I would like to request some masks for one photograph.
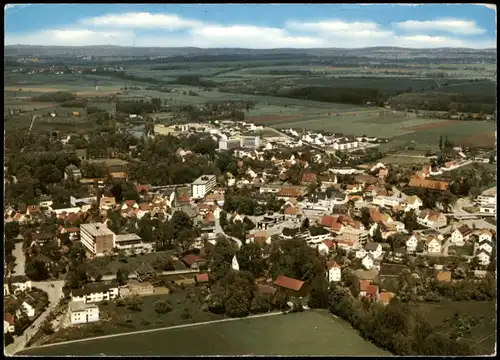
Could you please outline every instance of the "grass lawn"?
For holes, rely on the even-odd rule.
[[[124,298],[120,305],[113,301],[99,303],[99,309],[101,322],[70,327],[59,331],[46,340],[45,344],[82,339],[114,334],[180,325],[185,324],[218,320],[226,317],[202,310],[202,304],[209,291],[204,288],[191,286],[185,289],[175,287],[174,291],[168,294],[137,297],[141,308],[137,310],[128,307],[128,300]],[[173,310],[167,313],[159,314],[155,311],[155,303],[159,300],[170,301]],[[184,315],[188,312],[189,316]]]
[[[75,343],[28,350],[22,354],[29,355],[97,355],[101,353],[108,355],[150,356],[159,355],[167,356],[224,355],[329,355],[390,356],[387,352],[364,340],[346,323],[336,319],[326,311],[308,311],[303,313],[288,314],[241,320],[154,332],[87,341]]]
[[[457,255],[459,256],[461,255],[468,256],[472,256],[473,254],[473,244],[466,244],[463,246],[450,246],[449,248],[449,252],[453,252],[452,251]]]
[[[490,355],[494,353],[496,341],[495,333],[496,331],[496,305],[494,301],[461,301],[459,302],[421,303],[415,304],[419,311],[436,330],[443,333],[448,333],[452,331],[446,320],[452,318],[456,312],[462,316],[475,318],[480,320],[478,324],[473,327],[470,333],[463,337],[469,341],[475,351],[479,355]]]

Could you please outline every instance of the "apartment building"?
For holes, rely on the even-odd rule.
[[[204,175],[196,179],[192,184],[192,195],[193,199],[200,199],[204,198],[206,194],[212,190],[216,185],[216,176],[214,175]]]
[[[94,322],[99,321],[99,307],[94,304],[88,304],[81,302],[71,302],[69,306],[71,322],[72,325]]]
[[[80,239],[83,246],[92,254],[96,256],[103,256],[107,254],[110,254],[115,246],[115,241],[116,235],[102,223],[92,223],[88,224],[82,224],[80,227]]]
[[[481,214],[482,213],[496,214],[496,187],[484,191],[481,195],[477,197],[476,201],[479,206]]]
[[[239,147],[241,142],[240,139],[221,139],[218,144],[220,150],[226,150],[235,149]]]
[[[240,141],[240,146],[244,148],[259,148],[261,144],[260,137],[261,136],[256,135],[254,136],[241,136]]]
[[[153,252],[154,248],[153,247],[153,243],[144,242],[141,237],[136,234],[121,234],[115,236],[115,247],[119,250],[124,250],[127,254],[138,253],[148,253]]]
[[[73,302],[92,303],[97,303],[97,302],[113,300],[119,296],[119,289],[117,284],[113,283],[90,283],[85,285],[79,289],[72,290],[71,295],[71,299]]]

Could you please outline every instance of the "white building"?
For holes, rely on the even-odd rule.
[[[362,265],[365,269],[370,270],[374,267],[375,263],[375,258],[371,253],[367,253],[363,259],[362,260]]]
[[[260,146],[260,136],[256,135],[254,136],[241,136],[240,141],[240,146],[244,148],[259,148]]]
[[[226,150],[235,149],[239,147],[240,147],[240,140],[238,139],[220,139],[218,145],[220,150]]]
[[[118,285],[111,283],[89,283],[84,286],[80,289],[72,290],[71,295],[71,299],[73,302],[94,303],[105,301],[113,300],[119,296],[119,290]]]
[[[140,253],[148,253],[153,252],[154,248],[152,243],[142,241],[141,237],[136,234],[130,233],[132,234],[124,234],[116,235],[115,240],[115,247],[119,250],[124,250],[127,254]]]
[[[16,293],[28,291],[32,289],[32,283],[30,279],[23,275],[15,275],[17,276],[13,276],[10,280],[12,289],[15,295]]]
[[[481,249],[477,252],[476,256],[480,265],[484,266],[488,266],[491,260],[491,253],[490,253],[485,250]]]
[[[478,203],[480,210],[478,210],[482,213],[496,214],[496,187],[484,191],[481,195],[477,196],[476,202]]]
[[[423,202],[422,201],[419,197],[415,196],[409,196],[405,198],[404,203],[405,206],[404,211],[407,212],[412,210],[417,211],[423,206]]]
[[[21,303],[21,309],[18,309],[17,312],[17,317],[21,317],[22,312],[24,311],[25,314],[29,317],[34,317],[35,315],[35,309],[34,305],[26,301],[23,301],[22,305]]]
[[[332,261],[331,262],[327,262],[327,273],[326,275],[328,283],[341,281],[341,267],[336,262]]]
[[[402,199],[398,197],[380,196],[375,196],[373,199],[373,204],[382,207],[386,207],[390,208],[394,207],[403,203],[403,199]]]
[[[200,199],[204,198],[206,194],[212,190],[216,185],[216,176],[214,175],[204,175],[196,179],[192,184],[192,195],[193,199]]]
[[[69,310],[71,322],[73,325],[86,323],[95,322],[99,321],[99,307],[94,304],[87,304],[82,302],[76,301],[72,301],[69,306]]]
[[[466,225],[463,225],[453,231],[451,235],[451,243],[456,246],[463,246],[467,240],[469,240],[470,236],[472,233],[471,229]]]
[[[419,240],[416,235],[411,235],[406,242],[406,250],[411,253],[416,251],[416,248],[417,250]]]
[[[112,251],[115,247],[115,240],[116,236],[111,230],[107,228],[105,224],[99,223],[91,223],[87,224],[81,224],[80,229],[80,239],[83,246],[92,254],[98,256],[102,256],[107,254],[111,254]]]

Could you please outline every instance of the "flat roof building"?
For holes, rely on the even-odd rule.
[[[92,254],[97,256],[101,256],[105,255],[110,254],[115,246],[115,240],[116,236],[105,224],[101,223],[91,223],[89,224],[82,224],[80,227],[80,237],[82,245]]]

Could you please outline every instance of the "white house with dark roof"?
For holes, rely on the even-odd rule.
[[[476,254],[476,258],[478,259],[479,264],[483,266],[487,266],[490,264],[491,258],[491,253],[483,249],[479,249]]]
[[[83,302],[77,301],[72,301],[69,305],[69,309],[71,324],[75,325],[99,321],[99,307],[95,304],[88,304]]]
[[[418,236],[415,234],[413,234],[407,239],[406,244],[405,242],[407,252],[414,252],[416,251],[418,246],[419,240]]]
[[[465,224],[456,229],[452,232],[450,242],[455,246],[462,246],[466,243],[465,242],[469,240],[472,233],[472,230]]]
[[[375,258],[372,254],[368,252],[364,258],[362,260],[362,264],[365,269],[370,270],[374,267],[375,263]]]
[[[327,279],[328,283],[341,281],[341,267],[334,261],[328,261],[327,264]]]

